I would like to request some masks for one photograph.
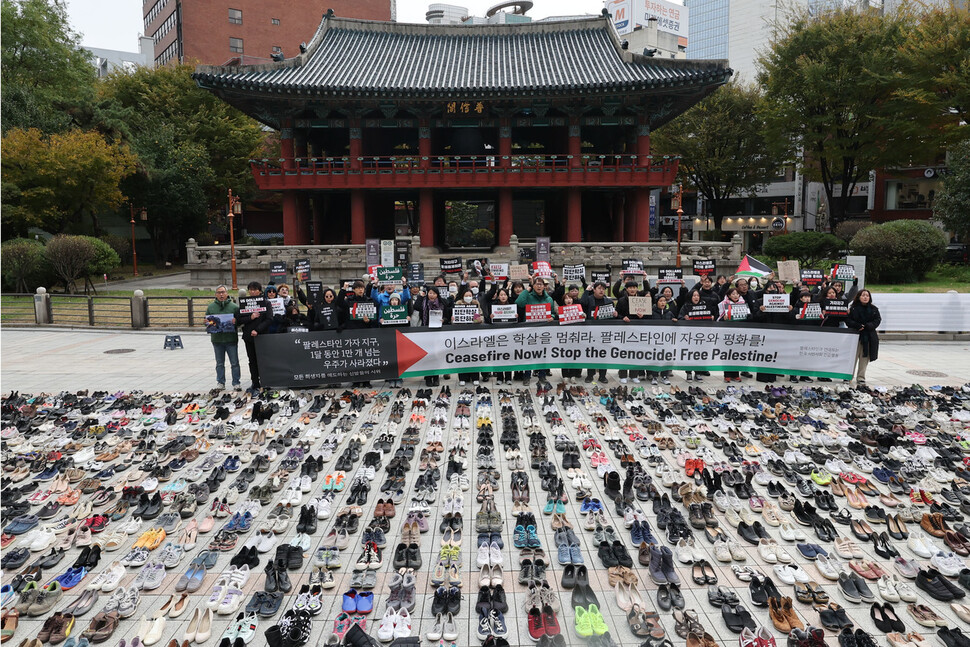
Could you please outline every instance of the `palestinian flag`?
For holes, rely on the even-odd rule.
[[[738,276],[743,276],[764,278],[773,272],[768,266],[749,255],[745,255],[735,273]]]

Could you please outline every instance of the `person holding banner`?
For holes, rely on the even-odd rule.
[[[564,382],[567,382],[575,384],[577,378],[582,377],[583,368],[563,368],[561,371],[561,376]],[[572,290],[568,290],[562,296],[562,306],[579,305],[578,299],[574,299],[571,295]]]
[[[608,286],[604,281],[598,281],[593,284],[593,291],[586,292],[580,300],[582,306],[588,320],[603,320],[616,318],[616,310],[613,300],[606,293]],[[597,370],[590,368],[587,372],[586,383],[593,383]],[[599,369],[599,381],[607,382],[608,378],[606,369]]]
[[[262,285],[257,281],[252,281],[247,286],[248,296],[245,305],[250,307],[241,308],[237,321],[237,325],[241,326],[243,338],[247,353],[252,383],[250,390],[254,392],[260,388],[259,370],[255,344],[255,337],[268,331],[272,314],[272,306],[264,295]]]
[[[859,330],[860,342],[858,353],[857,384],[866,384],[866,371],[869,363],[878,359],[879,338],[877,329],[881,322],[881,316],[878,308],[873,304],[870,290],[862,289],[857,292],[853,301],[846,322],[848,328]]]
[[[321,301],[315,313],[315,321],[314,330],[339,330],[343,328],[344,320],[344,314],[337,301],[337,296],[335,291],[331,288],[325,288],[321,294]],[[308,313],[312,311],[309,307]]]
[[[677,312],[669,303],[666,293],[671,288],[667,287],[656,299],[653,309],[652,318],[656,320],[677,321]],[[673,371],[668,370],[658,371],[660,372],[647,370],[645,375],[651,380],[651,384],[657,385],[659,376],[662,383],[665,385],[670,385],[669,377]]]
[[[346,318],[345,328],[350,329],[358,329],[371,327],[372,321],[369,317],[364,317],[360,319],[353,319],[350,314],[354,305],[364,303],[373,305],[373,300],[365,295],[366,286],[363,280],[358,279],[354,281],[350,291],[343,290],[338,297],[340,307],[344,310]]]
[[[764,295],[779,295],[781,292],[781,299],[787,300],[783,293],[783,290],[780,291],[777,282],[769,280],[766,285],[763,296],[758,303],[758,307],[752,312],[752,321],[776,324],[789,325],[792,321],[793,317],[792,313],[793,307],[790,303],[787,306],[787,310],[783,312],[770,311],[766,308]],[[778,374],[763,372],[757,372],[755,377],[758,382],[772,383],[779,379],[780,375]]]
[[[217,388],[222,389],[226,388],[225,371],[225,359],[228,354],[230,364],[232,385],[234,390],[241,391],[241,375],[238,354],[238,335],[235,328],[230,328],[231,332],[214,332],[209,335],[214,351],[216,367]],[[216,288],[214,301],[207,306],[206,315],[231,315],[232,325],[236,324],[240,306],[228,298],[228,289],[226,285],[220,285]],[[206,326],[216,326],[207,317],[204,321]]]
[[[556,306],[550,294],[546,290],[547,285],[545,279],[541,277],[534,277],[531,285],[531,289],[524,289],[517,297],[515,302],[519,310],[520,321],[525,321],[527,306],[546,304],[548,305],[551,319],[556,317]],[[541,383],[549,374],[548,370],[544,369],[536,370],[536,375]],[[528,384],[531,376],[531,371],[522,371],[522,379],[524,384]]]
[[[301,313],[296,301],[290,300],[285,307],[285,313],[282,318],[281,326],[278,332],[289,332],[291,328],[304,328],[308,330],[312,329],[312,323],[307,316]]]
[[[442,288],[435,285],[426,288],[426,293],[421,305],[421,326],[441,328],[440,327],[450,322],[450,314],[451,308],[450,304],[441,297],[440,291]],[[440,376],[434,375],[425,376],[425,382],[426,386],[438,386],[440,383]]]
[[[640,294],[638,283],[635,281],[627,281],[624,288],[624,291],[617,301],[616,306],[617,317],[626,322],[636,319],[649,319],[653,313],[647,313],[639,312],[635,313],[631,312],[631,307],[630,298],[650,299]],[[646,372],[642,370],[630,370],[622,369],[618,371],[618,376],[621,384],[626,384],[629,378],[635,383],[639,383]]]
[[[736,287],[731,287],[726,290],[724,298],[719,305],[718,321],[735,321],[747,319],[749,315],[750,310]],[[736,371],[724,371],[724,382],[741,381],[741,374]]]
[[[499,287],[496,283],[484,297],[486,309],[483,314],[487,322],[492,323],[502,323],[506,320],[493,316],[501,310],[509,310],[508,306],[516,307],[510,299],[509,291],[504,287]],[[506,384],[511,386],[512,380],[512,371],[498,371],[493,373],[496,378],[496,384],[501,385]],[[483,372],[482,377],[482,381],[488,381],[489,374]],[[495,306],[501,307],[497,310]]]

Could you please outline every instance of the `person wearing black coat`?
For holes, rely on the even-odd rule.
[[[655,320],[677,321],[678,311],[674,309],[674,304],[670,303],[666,295],[662,293],[656,298],[654,303],[652,317]],[[672,372],[671,370],[655,371],[646,370],[646,377],[650,379],[652,384],[656,386],[658,375],[665,386],[670,384],[669,378]]]
[[[361,280],[356,280],[352,285],[351,290],[342,290],[338,297],[338,303],[345,314],[345,323],[344,327],[348,329],[359,329],[371,327],[377,319],[368,318],[360,319],[352,319],[351,316],[352,309],[355,304],[369,304],[374,305],[374,301],[366,295],[366,284]]]
[[[860,341],[858,356],[857,383],[866,383],[866,371],[869,363],[878,359],[879,339],[877,329],[881,322],[881,316],[879,310],[872,302],[871,293],[866,288],[857,292],[853,301],[846,323],[848,327],[859,331]]]
[[[264,309],[258,312],[245,313],[241,312],[237,317],[237,327],[241,327],[243,340],[246,348],[252,382],[251,391],[261,388],[255,342],[256,337],[267,332],[271,323],[272,313],[272,306],[263,294],[261,283],[252,280],[247,286],[249,298],[259,299],[257,307]]]
[[[337,302],[337,296],[334,290],[330,288],[325,288],[321,295],[321,301],[317,307],[313,312],[315,313],[314,330],[342,330],[345,316],[344,312]],[[308,307],[308,312],[312,311]]]
[[[616,317],[616,312],[613,300],[606,294],[607,284],[598,280],[591,291],[587,291],[580,299],[580,303],[586,316],[587,321],[603,319],[612,319]],[[588,368],[585,383],[593,383],[597,369]],[[600,380],[605,383],[608,379],[606,369],[598,369]]]
[[[651,319],[651,314],[642,315],[630,313],[630,298],[643,296],[639,290],[637,282],[633,281],[629,281],[625,284],[624,291],[618,299],[616,303],[616,309],[617,317],[626,322],[633,320],[647,319]],[[621,383],[625,384],[629,378],[635,383],[639,383],[645,372],[644,370],[632,370],[621,369],[617,372]]]
[[[758,322],[776,324],[790,324],[793,319],[793,306],[789,303],[787,312],[767,312],[765,308],[763,296],[757,303],[757,307],[752,310],[752,320]],[[770,383],[774,382],[779,378],[779,374],[758,371],[755,376],[756,381]],[[778,294],[779,291],[777,282],[769,281],[766,286],[763,294]],[[797,381],[796,377],[792,375],[793,381]]]

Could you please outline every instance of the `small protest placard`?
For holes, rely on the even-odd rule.
[[[605,283],[610,286],[611,281],[611,277],[609,273],[603,272],[591,272],[591,279],[592,283],[601,282]]]
[[[441,328],[443,324],[443,310],[430,310],[428,313],[428,327],[433,328]]]
[[[381,313],[380,315],[381,325],[405,325],[410,324],[406,305],[388,305],[381,307]]]
[[[622,274],[644,274],[643,263],[641,259],[622,259]]]
[[[525,306],[526,314],[526,322],[538,322],[549,321],[552,319],[551,308],[551,304],[547,303],[541,304],[529,304]]]
[[[452,324],[468,324],[477,323],[475,319],[479,317],[479,312],[477,306],[471,305],[455,305],[452,311]]]
[[[550,263],[546,261],[537,261],[532,264],[534,277],[545,278],[552,278],[552,271]]]
[[[304,326],[290,326],[287,328],[287,332],[292,333],[303,333],[310,332],[308,328]]]
[[[740,302],[725,306],[723,319],[727,321],[740,321],[748,319],[750,315],[750,310],[747,304],[743,302]]]
[[[679,283],[683,277],[683,272],[682,268],[676,267],[661,267],[658,271],[658,282],[675,282]]]
[[[610,304],[606,304],[601,306],[598,306],[592,309],[591,316],[593,319],[600,320],[611,319],[616,318],[616,311],[614,305]]]
[[[856,275],[854,266],[847,264],[836,264],[832,266],[831,278],[842,281],[850,281],[854,279]]]
[[[699,276],[712,275],[716,272],[716,262],[712,259],[694,259],[692,263],[692,270],[694,274]]]
[[[586,269],[584,264],[577,264],[573,265],[564,265],[563,268],[562,280],[565,282],[578,281],[582,281],[585,279]]]
[[[295,274],[297,279],[302,282],[310,281],[311,277],[311,268],[309,259],[297,259],[295,265]]]
[[[376,282],[377,270],[384,266],[379,264],[377,265],[368,266],[367,271],[369,278],[371,282]]]
[[[788,312],[790,303],[788,295],[783,293],[779,294],[768,294],[766,293],[763,298],[763,302],[762,303],[765,309],[765,312],[786,313]]]
[[[376,304],[372,302],[359,302],[351,304],[350,311],[351,319],[355,320],[372,319],[376,318]]]
[[[270,282],[276,284],[285,283],[287,274],[287,264],[283,261],[271,261],[269,264]]]
[[[400,267],[381,267],[376,269],[376,278],[378,283],[385,284],[391,284],[398,285],[403,283],[403,269]]]
[[[425,270],[424,263],[418,262],[414,262],[409,264],[409,281],[412,283],[420,283],[425,281]]]
[[[821,305],[816,302],[809,302],[809,303],[801,305],[796,313],[796,319],[816,320],[821,319],[822,315]]]
[[[231,333],[235,332],[235,326],[232,321],[235,316],[231,313],[226,314],[212,314],[206,315],[206,332],[210,334],[221,333]]]
[[[492,321],[497,323],[502,322],[514,322],[518,321],[518,307],[514,304],[507,304],[505,305],[493,305],[491,308],[491,315]]]
[[[463,266],[461,257],[455,257],[453,258],[443,258],[439,260],[440,270],[444,273],[461,273]]]
[[[796,259],[792,261],[782,261],[778,262],[778,279],[785,283],[794,283],[800,279],[801,273],[799,263]]]
[[[322,302],[323,284],[321,281],[309,281],[305,283],[307,303],[308,307],[316,309],[318,304]]]
[[[264,312],[266,309],[263,303],[263,297],[245,297],[240,300],[240,313],[245,314],[251,314]]]
[[[276,298],[268,299],[272,309],[272,313],[275,315],[281,315],[285,314],[284,302],[283,298],[278,297]]]
[[[482,258],[474,258],[466,260],[466,267],[470,273],[480,276],[484,276],[489,267],[489,263],[488,259]]]
[[[818,269],[800,269],[800,280],[802,284],[810,288],[815,287],[821,284],[824,278],[822,271]]]
[[[832,299],[826,301],[823,305],[823,311],[825,316],[846,316],[849,312],[849,305],[847,300],[843,299]]]
[[[529,266],[525,264],[514,264],[509,266],[509,278],[512,280],[527,280],[530,278],[529,271]]]
[[[693,304],[687,315],[687,319],[692,321],[701,320],[713,320],[713,316],[710,307],[703,303]]]
[[[634,315],[642,317],[652,317],[652,301],[650,297],[633,296],[635,297],[628,297],[630,315]]]
[[[506,280],[509,276],[509,263],[489,263],[489,274],[493,280]]]
[[[558,308],[558,316],[559,324],[562,325],[585,321],[585,314],[580,304],[572,304],[572,305],[560,306]]]

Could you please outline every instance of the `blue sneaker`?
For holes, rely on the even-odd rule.
[[[513,532],[513,547],[520,549],[527,547],[528,541],[525,527],[520,524],[516,526]]]
[[[378,547],[383,548],[386,546],[386,537],[384,531],[380,528],[378,528],[373,531],[373,541]]]
[[[55,579],[54,581],[58,582],[63,590],[69,590],[78,585],[88,573],[85,567],[71,567],[64,573]]]
[[[45,470],[36,476],[34,480],[41,481],[49,481],[54,479],[59,473],[59,469],[55,467],[52,467]]]
[[[526,535],[526,543],[528,548],[541,548],[542,544],[537,534],[536,528],[534,525],[530,525],[525,529]]]
[[[639,521],[635,521],[631,527],[631,539],[634,546],[639,546],[643,541],[643,535],[642,528]]]
[[[570,546],[570,563],[578,565],[584,564],[584,560],[581,549],[578,545]]]
[[[237,532],[247,532],[251,527],[253,520],[253,516],[248,510],[240,519],[238,524],[238,528]]]
[[[557,558],[560,565],[565,565],[570,563],[570,548],[568,544],[562,543],[564,544],[559,545]]]

